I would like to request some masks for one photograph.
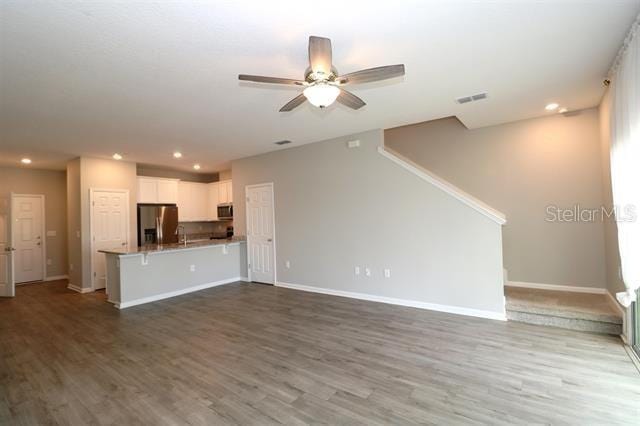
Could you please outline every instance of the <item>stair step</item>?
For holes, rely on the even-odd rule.
[[[550,326],[574,330],[606,334],[620,335],[622,331],[623,318],[612,306],[608,297],[603,294],[584,294],[572,292],[526,288],[505,287],[507,319],[511,320],[533,324]]]
[[[596,321],[587,319],[575,318],[569,318],[562,316],[517,311],[507,310],[507,319],[510,320],[532,324],[549,326],[573,330],[605,334],[618,335],[622,334],[622,322]]]

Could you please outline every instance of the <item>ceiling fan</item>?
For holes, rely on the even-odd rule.
[[[364,83],[378,81],[400,76],[405,74],[404,64],[384,66],[361,70],[340,76],[332,64],[332,48],[330,39],[316,36],[309,36],[309,61],[310,65],[305,72],[304,80],[240,74],[238,80],[275,84],[296,85],[304,87],[303,92],[281,107],[280,112],[290,111],[302,104],[307,100],[316,107],[324,108],[330,105],[336,100],[346,106],[356,110],[365,105],[363,100],[341,87],[348,84]]]

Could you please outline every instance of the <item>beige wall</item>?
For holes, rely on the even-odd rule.
[[[41,194],[45,196],[45,221],[46,231],[56,231],[56,237],[46,237],[46,259],[50,259],[52,265],[46,265],[47,277],[53,277],[67,274],[67,235],[66,212],[66,179],[64,171],[39,170],[26,168],[18,168],[0,167],[0,197],[8,197],[11,193],[28,194]]]
[[[506,214],[508,221],[503,230],[504,262],[511,281],[518,281],[576,286],[605,287],[606,279],[604,228],[603,223],[550,223],[545,221],[547,205],[570,208],[577,204],[590,208],[599,208],[603,202],[602,161],[598,109],[590,109],[565,115],[555,114],[540,118],[472,130],[468,130],[454,117],[387,130],[384,135],[386,145],[490,205]],[[412,231],[401,224],[406,233]]]
[[[611,94],[607,89],[599,107],[600,118],[602,167],[604,195],[604,203],[607,208],[611,208],[613,204],[611,181],[610,158],[610,124],[611,102]],[[612,293],[620,292],[626,289],[621,277],[620,260],[618,248],[617,229],[615,221],[611,219],[607,219],[604,223],[606,259],[607,289]]]
[[[71,161],[67,165],[67,170],[66,174],[67,180],[67,230],[68,252],[68,272],[70,284],[78,287],[82,287],[82,253],[81,230],[81,204],[80,197],[81,193],[80,186],[80,157]]]
[[[232,167],[234,198],[234,224],[237,235],[246,233],[245,185],[273,182],[275,199],[275,236],[277,251],[277,281],[336,291],[349,292],[481,311],[501,315],[504,309],[501,226],[487,217],[404,169],[378,153],[377,148],[383,144],[383,131],[372,131],[234,161]],[[354,275],[355,265],[372,269],[371,277]],[[361,140],[361,148],[348,149],[345,142],[354,138]],[[384,278],[383,271],[386,267],[392,270],[392,278]],[[290,268],[284,265],[288,259]]]
[[[80,185],[82,257],[82,274],[83,280],[82,287],[91,287],[91,259],[90,208],[90,189],[125,189],[129,191],[129,208],[130,212],[129,231],[129,243],[137,246],[137,212],[136,208],[137,184],[136,164],[128,162],[85,157],[80,157]]]

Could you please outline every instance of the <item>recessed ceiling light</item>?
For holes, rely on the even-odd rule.
[[[201,166],[198,164],[194,164],[193,167],[195,170],[200,170]]]
[[[558,113],[559,112],[560,113],[564,113],[568,112],[568,109],[563,107],[564,108],[559,109]]]
[[[21,161],[21,163],[26,164],[31,164],[32,162],[33,161],[29,158],[22,158]]]
[[[548,111],[552,111],[558,108],[559,106],[559,104],[555,103],[550,103],[546,105],[545,108]]]
[[[116,160],[120,160],[124,157],[118,153],[114,153],[112,157],[112,158]]]
[[[177,151],[173,153],[173,157],[177,159],[182,158],[182,153],[178,151]]]

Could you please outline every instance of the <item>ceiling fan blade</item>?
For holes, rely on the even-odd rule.
[[[400,76],[405,75],[405,69],[404,64],[398,64],[396,65],[382,66],[358,71],[340,76],[338,80],[340,84],[355,83],[363,83],[383,80]]]
[[[292,85],[300,85],[300,86],[304,85],[304,81],[300,80],[284,78],[272,77],[249,75],[240,74],[238,76],[239,80],[243,81],[247,81],[263,83],[279,84]]]
[[[306,97],[301,93],[286,104],[278,111],[283,112],[287,112],[292,110],[300,105],[306,101]]]
[[[367,104],[363,100],[351,93],[341,88],[341,91],[336,100],[344,105],[353,109],[357,110]]]
[[[330,39],[316,36],[309,36],[309,61],[311,70],[315,73],[320,72],[328,75],[331,73],[332,63],[332,48]]]

